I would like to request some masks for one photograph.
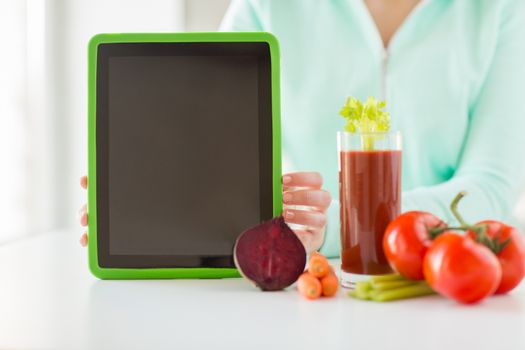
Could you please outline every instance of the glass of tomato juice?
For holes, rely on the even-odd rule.
[[[344,288],[354,288],[356,282],[367,278],[371,275],[379,275],[391,273],[391,268],[384,254],[382,244],[384,232],[389,222],[399,215],[401,202],[401,170],[402,148],[401,134],[396,132],[359,133],[337,132],[338,156],[340,212],[341,262],[341,283]]]

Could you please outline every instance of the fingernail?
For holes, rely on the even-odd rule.
[[[87,225],[88,217],[87,219],[87,214],[83,214],[85,215],[82,215],[80,219],[81,223],[81,225],[85,226]]]
[[[285,193],[283,196],[283,201],[286,202],[287,202],[291,201],[293,196],[291,196],[293,195],[289,193]]]
[[[283,180],[283,184],[286,184],[291,182],[292,180],[291,176],[284,176],[282,182]]]
[[[285,217],[288,219],[290,219],[294,218],[295,214],[291,211],[286,211],[285,213]]]

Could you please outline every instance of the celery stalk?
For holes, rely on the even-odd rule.
[[[383,302],[423,296],[430,295],[435,293],[425,281],[416,281],[410,280],[398,274],[388,274],[390,275],[373,276],[369,281],[361,281],[357,283],[355,290],[349,292],[348,295],[357,299]]]
[[[397,300],[402,299],[411,298],[435,294],[435,293],[426,282],[422,282],[412,285],[393,289],[384,291],[374,294],[372,300],[382,302]]]
[[[376,283],[394,281],[406,281],[407,279],[403,276],[397,273],[392,273],[394,274],[380,275],[376,275],[371,277],[371,281],[372,283]]]
[[[381,291],[395,289],[413,285],[417,283],[416,281],[412,281],[408,280],[404,281],[400,280],[401,281],[380,282],[372,282],[372,285],[375,290],[377,290]]]

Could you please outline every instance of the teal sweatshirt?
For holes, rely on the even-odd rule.
[[[332,194],[333,201],[327,212],[326,237],[321,251],[332,257],[340,253],[338,174],[336,132],[343,129],[345,120],[337,114],[348,95],[365,100],[369,95],[385,100],[392,117],[392,130],[400,130],[403,136],[402,210],[425,210],[436,214],[447,222],[454,223],[447,206],[458,191],[465,190],[469,193],[459,206],[466,220],[471,222],[491,218],[518,224],[511,214],[524,183],[525,175],[525,0],[431,0],[421,2],[407,18],[385,49],[375,24],[362,0],[233,0],[221,26],[222,31],[269,31],[278,38],[281,50],[283,172],[300,171],[319,171],[324,179],[324,188]]]

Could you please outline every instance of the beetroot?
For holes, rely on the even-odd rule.
[[[295,234],[285,222],[283,216],[278,216],[246,230],[237,238],[234,250],[234,256],[235,264],[243,276],[251,281],[263,291],[271,291],[284,289],[296,281],[303,272],[306,264],[306,252],[304,246]]]

